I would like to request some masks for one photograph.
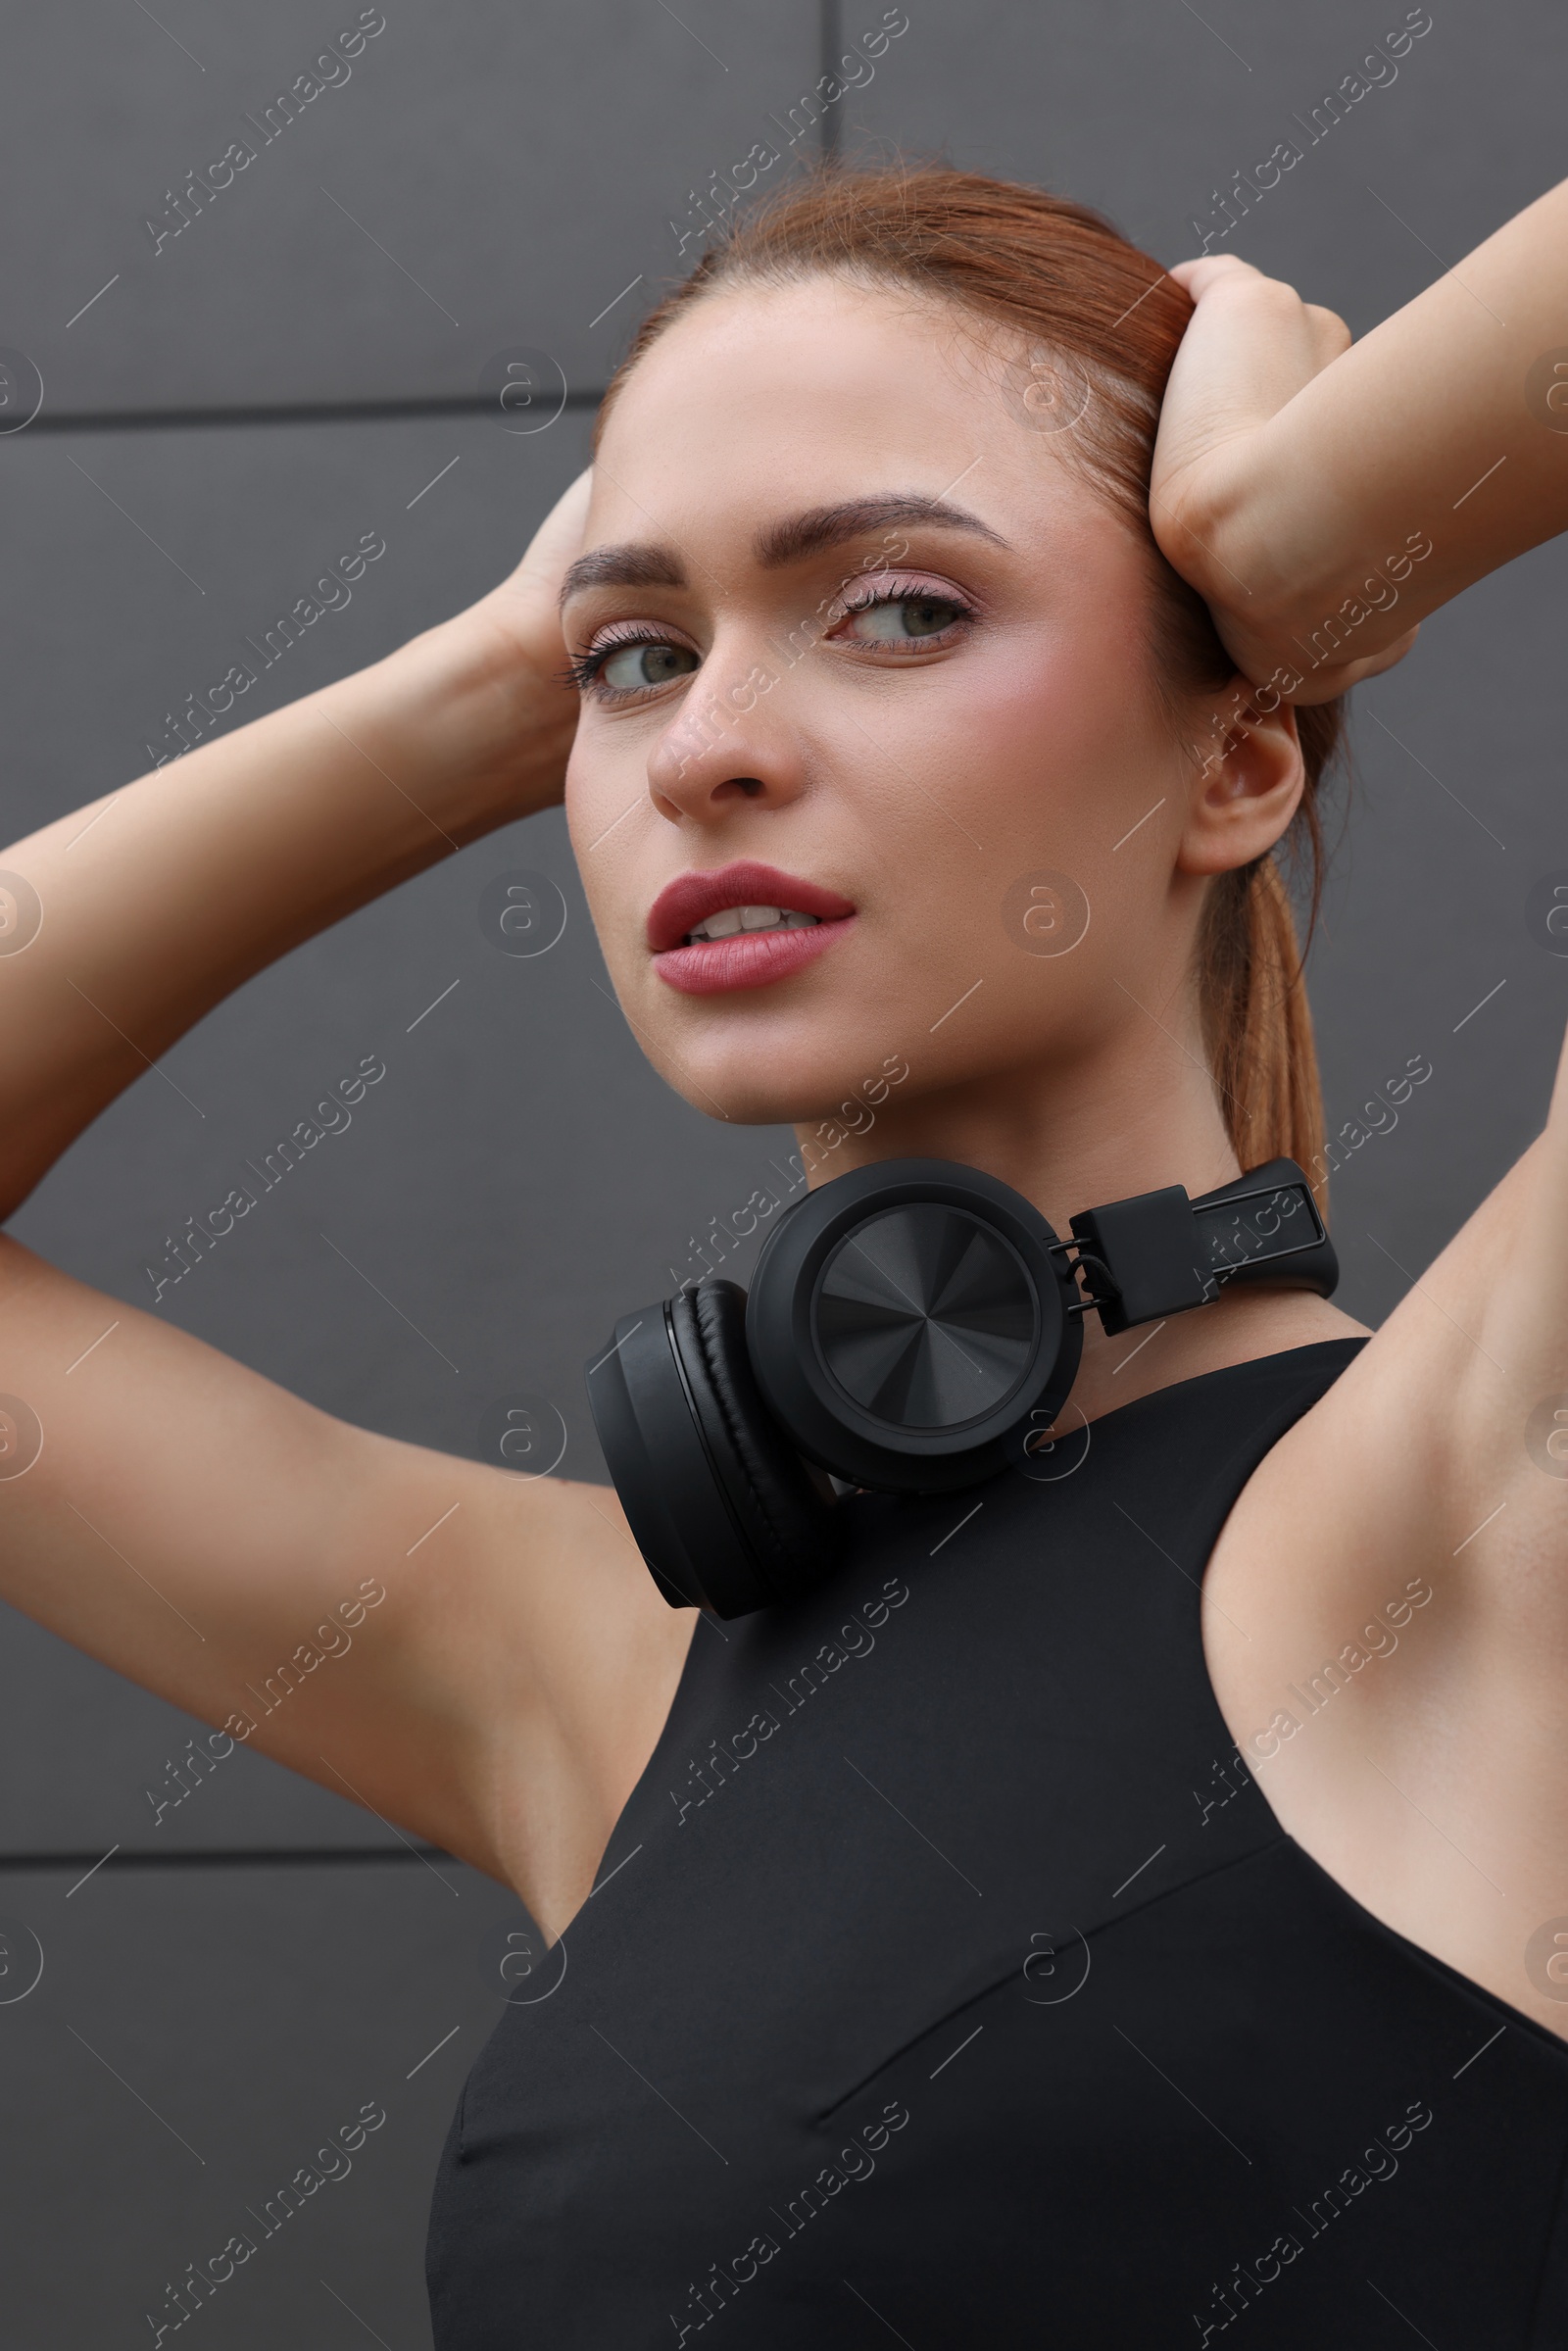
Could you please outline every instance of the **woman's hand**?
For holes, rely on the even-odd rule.
[[[1310,665],[1295,633],[1270,622],[1277,593],[1290,585],[1288,532],[1270,530],[1270,464],[1289,462],[1274,450],[1267,427],[1294,397],[1350,347],[1346,321],[1234,256],[1213,256],[1179,264],[1169,272],[1197,304],[1176,358],[1163,400],[1150,488],[1152,533],[1171,564],[1204,597],[1225,646],[1247,678],[1259,687],[1287,672],[1300,683],[1283,688],[1285,700],[1325,701],[1399,661],[1415,641],[1414,627],[1360,660]],[[1326,503],[1334,494],[1325,482],[1320,493]],[[1280,485],[1297,497],[1299,483]]]
[[[578,475],[541,522],[520,563],[507,579],[471,610],[505,629],[516,654],[534,673],[558,685],[566,662],[558,603],[566,566],[581,553],[592,482],[590,467]]]
[[[579,710],[579,695],[564,679],[566,652],[561,628],[559,598],[565,567],[581,553],[591,485],[591,468],[579,475],[545,516],[515,570],[492,591],[394,659],[404,660],[427,647],[451,663],[466,690],[452,701],[453,759],[483,765],[493,776],[495,793],[520,815],[560,802]]]

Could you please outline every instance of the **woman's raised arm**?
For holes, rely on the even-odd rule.
[[[0,872],[22,878],[0,904],[0,1222],[11,1215],[64,1150],[130,1081],[232,989],[306,939],[486,831],[560,800],[578,700],[560,680],[564,659],[555,604],[562,572],[580,545],[588,489],[584,475],[547,517],[517,571],[482,601],[368,668],[217,740],[0,851]]]
[[[1289,700],[1321,702],[1397,659],[1420,619],[1515,556],[1568,528],[1568,180],[1528,207],[1410,303],[1352,346],[1342,320],[1231,256],[1186,262],[1172,271],[1198,303],[1167,385],[1153,468],[1150,508],[1155,535],[1172,564],[1200,590],[1244,676]]]
[[[1434,1602],[1427,1666],[1407,1671],[1382,1715],[1348,1715],[1289,1750],[1297,1720],[1277,1714],[1269,1800],[1307,1851],[1336,1851],[1335,1876],[1383,1919],[1468,1975],[1518,1999],[1531,1925],[1557,1908],[1568,1831],[1563,1660],[1568,1654],[1568,1494],[1561,1455],[1568,1423],[1568,1049],[1564,1052],[1545,1129],[1406,1294],[1334,1388],[1272,1450],[1238,1504],[1205,1586],[1205,1649],[1220,1679],[1263,1689],[1273,1671],[1223,1607],[1228,1562],[1262,1555],[1293,1623],[1277,1649],[1278,1685],[1338,1642],[1375,1590],[1422,1590]],[[1151,513],[1165,555],[1203,595],[1239,669],[1234,713],[1327,698],[1397,659],[1418,619],[1497,565],[1568,527],[1568,182],[1529,209],[1354,348],[1342,321],[1235,260],[1200,260],[1176,270],[1198,303],[1170,377],[1152,482]]]
[[[101,1295],[0,1235],[0,1595],[69,1641],[216,1727],[518,1886],[547,1926],[574,1910],[668,1701],[691,1624],[659,1598],[611,1495],[554,1479],[527,1481],[337,1421],[155,1315]],[[559,799],[578,706],[564,687],[556,588],[580,542],[587,488],[579,483],[549,517],[517,573],[487,599],[370,668],[203,749],[0,853],[15,929],[0,961],[0,1216],[12,1212],[69,1143],[145,1066],[238,983],[307,937],[472,838]]]

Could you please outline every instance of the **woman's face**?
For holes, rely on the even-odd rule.
[[[665,1078],[696,1106],[740,1122],[818,1119],[894,1060],[907,1066],[902,1100],[1025,1076],[1037,1087],[1099,1051],[1156,998],[1167,1008],[1189,957],[1202,882],[1180,863],[1196,766],[1157,698],[1146,642],[1152,577],[1141,543],[1054,451],[1058,407],[1026,405],[1027,372],[989,361],[951,312],[822,276],[780,288],[729,290],[699,302],[658,342],[627,381],[605,430],[582,559],[568,578],[564,623],[585,693],[565,795],[572,841],[611,975],[639,1041]]]

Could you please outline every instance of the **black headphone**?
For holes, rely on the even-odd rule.
[[[589,1399],[604,1453],[637,1544],[666,1600],[730,1618],[805,1594],[834,1569],[843,1542],[840,1488],[934,1494],[976,1484],[1025,1456],[1065,1404],[1082,1357],[1082,1316],[1094,1309],[1109,1335],[1201,1305],[1235,1281],[1333,1292],[1339,1265],[1302,1169],[1281,1157],[1196,1200],[1176,1185],[1076,1214],[1065,1242],[1025,1198],[998,1179],[960,1163],[932,1159],[892,1160],[846,1173],[788,1207],[762,1247],[749,1293],[716,1276],[617,1323],[611,1347],[585,1368]]]

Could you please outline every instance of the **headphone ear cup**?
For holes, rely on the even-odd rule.
[[[769,1233],[754,1270],[746,1312],[750,1356],[766,1410],[782,1436],[808,1458],[856,1486],[896,1493],[954,1492],[1004,1470],[1026,1436],[1051,1421],[1071,1389],[1082,1349],[1082,1303],[1064,1252],[1051,1225],[1027,1199],[994,1177],[960,1163],[914,1158],[878,1162],[841,1174],[789,1208]]]
[[[732,1523],[761,1590],[760,1597],[732,1607],[714,1603],[721,1616],[798,1597],[823,1580],[837,1563],[842,1548],[843,1526],[828,1479],[789,1445],[767,1410],[754,1374],[746,1341],[746,1294],[732,1282],[710,1277],[669,1303],[670,1332],[695,1418]]]

